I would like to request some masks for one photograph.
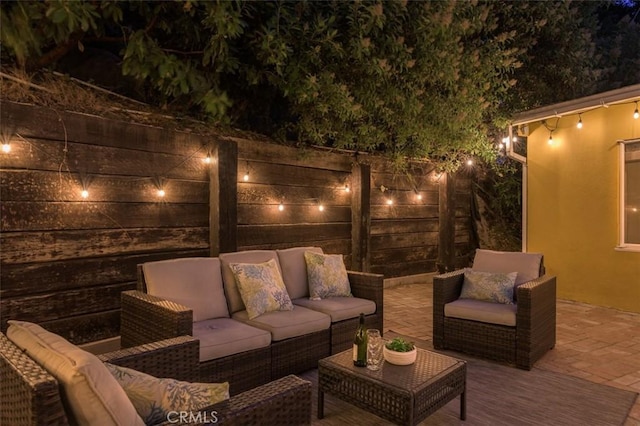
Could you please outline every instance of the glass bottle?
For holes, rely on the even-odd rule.
[[[353,361],[355,366],[362,367],[367,367],[367,330],[365,326],[365,317],[364,313],[360,313],[359,320],[359,325],[356,331],[354,339],[353,350]]]

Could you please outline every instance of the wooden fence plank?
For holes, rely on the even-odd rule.
[[[208,228],[169,228],[94,230],[70,231],[16,232],[0,234],[0,244],[3,249],[0,253],[0,259],[3,264],[16,263],[49,262],[49,261],[120,255],[159,251],[197,249],[208,248]]]
[[[21,231],[45,231],[117,228],[156,227],[203,227],[208,226],[208,206],[195,204],[141,203],[105,203],[83,202],[22,202],[4,201],[0,207],[2,232]]]

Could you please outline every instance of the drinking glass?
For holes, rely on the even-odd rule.
[[[376,371],[380,369],[381,364],[382,360],[383,348],[384,342],[382,338],[379,330],[375,329],[368,329],[367,332],[368,341],[367,348],[367,368],[371,370]]]

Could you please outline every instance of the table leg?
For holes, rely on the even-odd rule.
[[[318,391],[317,412],[317,418],[319,419],[323,419],[324,417],[324,393],[323,391],[319,389]]]
[[[465,419],[466,421],[466,389],[461,393],[460,398],[460,419],[464,421]]]

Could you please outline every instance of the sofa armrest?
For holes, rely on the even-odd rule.
[[[59,385],[56,379],[43,368],[29,357],[26,353],[11,342],[4,334],[0,333],[0,395],[0,424],[13,425],[20,424],[42,426],[54,424],[64,425],[69,423],[65,413],[59,391]]]
[[[383,307],[384,275],[353,271],[347,271],[350,284],[351,291],[354,297],[366,299],[374,301],[379,309]]]
[[[193,313],[190,308],[171,301],[135,290],[121,292],[121,346],[125,348],[186,335],[192,335],[193,329]]]
[[[100,360],[146,373],[159,378],[172,378],[185,381],[199,381],[199,340],[189,336],[182,336],[155,342],[102,354],[98,356]]]
[[[216,423],[229,426],[262,425],[311,425],[312,404],[311,397],[311,383],[294,375],[289,375],[233,396],[228,400],[210,407],[201,411],[203,420],[207,416],[212,420],[212,413],[217,419]]]
[[[541,277],[518,286],[516,290],[517,297],[516,330],[518,344],[516,357],[518,366],[530,369],[534,362],[555,345],[556,333],[556,276],[545,275]]]
[[[444,305],[458,299],[460,295],[464,278],[464,270],[458,270],[435,276],[433,279],[433,340],[434,348],[439,349],[444,348]]]

